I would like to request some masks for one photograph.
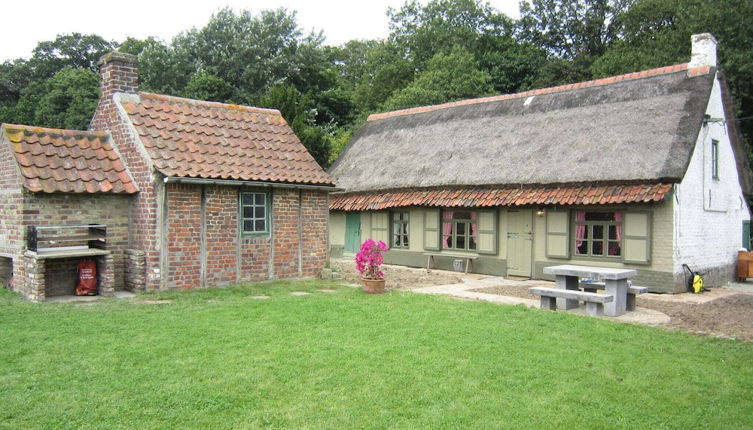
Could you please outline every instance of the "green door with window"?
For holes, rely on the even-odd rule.
[[[353,255],[359,251],[360,245],[360,212],[346,212],[346,223],[345,236],[344,253]]]

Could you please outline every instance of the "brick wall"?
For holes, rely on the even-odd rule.
[[[303,191],[301,198],[302,242],[306,246],[302,248],[302,276],[318,276],[323,266],[322,262],[327,260],[328,245],[327,235],[328,211],[328,204],[327,193],[322,191]]]
[[[21,248],[23,237],[18,221],[18,217],[20,213],[22,201],[21,180],[21,174],[10,147],[3,142],[0,146],[0,253],[13,254],[17,254]]]
[[[273,193],[272,227],[274,231],[273,239],[274,243],[274,277],[285,278],[302,276],[299,270],[299,191],[292,189],[275,189]]]
[[[114,147],[123,159],[140,191],[133,199],[130,212],[131,226],[130,247],[145,251],[145,288],[150,289],[161,288],[160,239],[163,233],[159,229],[158,200],[162,191],[158,186],[159,177],[154,173],[147,156],[141,147],[124,117],[125,113],[120,111],[113,99],[121,93],[135,95],[138,90],[138,64],[135,56],[118,53],[105,55],[100,62],[100,100],[90,125],[91,130],[111,132]]]
[[[169,288],[192,288],[206,286],[220,286],[237,282],[318,275],[326,260],[327,197],[325,192],[288,189],[275,189],[271,191],[272,201],[271,221],[273,234],[260,236],[240,236],[238,195],[240,191],[237,187],[181,184],[169,183],[167,187],[167,213],[166,244],[167,275],[165,286]]]
[[[742,245],[742,222],[750,219],[750,213],[738,179],[735,156],[726,125],[722,122],[711,121],[703,125],[695,145],[695,149],[684,178],[676,188],[677,196],[675,203],[675,259],[674,264],[675,282],[678,291],[686,290],[683,264],[687,264],[692,270],[703,272],[706,286],[721,286],[735,279],[737,253]],[[725,114],[719,82],[715,80],[706,112],[712,118],[724,118]],[[712,140],[718,141],[719,178],[712,178]]]
[[[201,285],[201,186],[177,184],[167,184],[167,227],[166,232],[167,258],[167,270],[165,284],[166,288],[193,288]]]
[[[238,189],[234,187],[220,186],[205,186],[205,239],[206,267],[205,284],[209,286],[219,286],[234,283],[238,280],[237,265],[237,249],[239,230],[238,213],[239,215]]]
[[[107,225],[106,249],[112,253],[114,264],[114,285],[116,289],[124,289],[124,252],[129,242],[129,207],[132,199],[131,195],[100,194],[92,195],[27,193],[24,200],[24,208],[21,223],[24,227],[28,225],[70,225],[96,223]]]

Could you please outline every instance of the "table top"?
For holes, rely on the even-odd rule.
[[[566,276],[574,276],[596,280],[615,280],[626,279],[636,275],[638,271],[631,269],[626,269],[610,268],[587,266],[569,265],[548,266],[543,269],[544,274]]]

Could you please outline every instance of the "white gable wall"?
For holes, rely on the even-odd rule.
[[[735,158],[726,125],[719,81],[715,80],[706,112],[711,119],[701,129],[689,166],[681,183],[675,186],[674,203],[675,207],[674,250],[674,269],[676,282],[682,282],[684,278],[682,264],[688,264],[692,270],[703,272],[707,286],[722,285],[733,280],[737,253],[742,244],[742,222],[750,219],[749,209],[739,183]],[[712,179],[712,140],[719,141],[719,180]]]

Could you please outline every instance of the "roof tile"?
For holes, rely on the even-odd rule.
[[[326,185],[334,185],[335,181],[320,167],[300,142],[277,110],[193,100],[148,93],[140,93],[138,101],[123,101],[123,107],[128,114],[156,168],[167,176],[192,177],[215,179],[247,180]]]
[[[9,124],[4,124],[2,128],[3,144],[9,144],[24,178],[24,187],[32,192],[113,193],[136,193],[138,189],[109,142],[110,137],[106,133],[43,128]]]
[[[330,209],[349,211],[380,210],[398,207],[419,206],[444,207],[491,207],[502,206],[616,204],[661,201],[672,188],[672,184],[655,183],[653,184],[623,185],[579,185],[555,187],[505,188],[452,188],[424,190],[401,190],[378,192],[332,194],[330,198]],[[489,197],[483,199],[473,198],[478,195],[485,195]]]

